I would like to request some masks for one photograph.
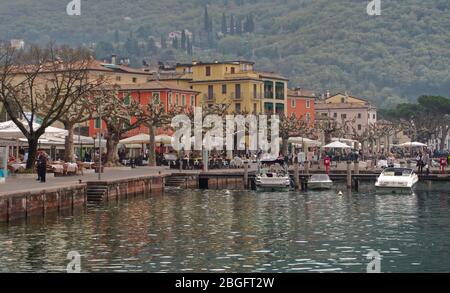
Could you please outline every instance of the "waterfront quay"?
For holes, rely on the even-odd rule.
[[[215,169],[207,171],[170,169],[166,167],[114,168],[107,168],[99,180],[97,173],[90,173],[82,175],[69,177],[50,177],[46,183],[37,182],[33,174],[23,177],[19,175],[8,178],[7,183],[0,186],[0,222],[8,222],[34,216],[42,216],[48,213],[84,207],[88,204],[116,201],[138,195],[164,192],[166,186],[188,189],[231,190],[249,190],[254,189],[254,179],[257,167],[253,164],[240,169]],[[374,182],[380,173],[381,169],[369,169],[359,170],[356,163],[348,164],[344,162],[335,167],[330,173],[331,179],[336,182],[346,182],[348,188],[358,191],[359,182]],[[290,173],[295,189],[307,191],[308,178],[312,174],[325,173],[324,169],[316,166],[306,170],[291,166]],[[436,169],[429,174],[420,176],[420,181],[429,181],[450,182],[450,175],[439,175]]]

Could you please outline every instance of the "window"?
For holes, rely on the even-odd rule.
[[[257,86],[255,83],[253,86],[253,98],[256,99],[257,99]]]
[[[240,84],[236,84],[235,87],[235,98],[237,99],[241,99],[241,86]]]
[[[358,124],[358,130],[362,130],[362,125],[360,124]]]
[[[121,81],[121,76],[116,76],[116,81]]]
[[[306,103],[306,108],[309,109],[310,107],[310,100],[307,100]]]
[[[291,101],[291,106],[292,108],[296,108],[296,101],[297,100],[293,99]]]
[[[265,81],[264,84],[264,98],[267,99],[273,99],[273,82],[271,81]]]
[[[211,76],[211,68],[212,67],[208,66],[206,68],[206,76]]]
[[[235,74],[235,67],[231,67],[231,74]]]
[[[311,114],[308,112],[306,115],[306,119],[308,123],[311,121]]]
[[[240,103],[236,103],[235,105],[235,109],[236,113],[240,113],[241,111],[241,104]]]
[[[160,93],[153,93],[152,97],[152,101],[155,105],[160,104]]]
[[[169,93],[168,98],[168,105],[171,106],[173,105],[172,97],[172,93]]]
[[[190,104],[192,107],[195,106],[195,96],[193,95],[191,95],[190,100]]]
[[[95,119],[95,126],[93,126],[97,129],[100,129],[101,127],[101,122],[100,118],[96,118],[98,119]]]
[[[137,78],[135,77],[133,77],[132,80],[133,83],[137,83]]]
[[[283,104],[277,103],[276,106],[276,114],[280,114],[278,115],[284,114],[284,109],[285,105]]]
[[[222,94],[227,94],[227,86],[228,85],[224,84],[222,86]]]
[[[344,119],[348,118],[347,117],[347,115],[345,114],[341,114],[341,118]]]
[[[257,103],[254,103],[253,106],[253,113],[255,113],[256,115],[257,109]]]
[[[321,113],[321,116],[324,117],[328,117],[328,114],[326,113]]]
[[[285,96],[285,84],[282,82],[277,82],[276,85],[276,99],[280,100],[284,100]]]
[[[126,106],[130,105],[131,101],[131,97],[128,93],[124,98],[124,105],[128,105]]]
[[[182,95],[182,106],[186,106],[186,96],[184,95]]]
[[[376,114],[373,114],[373,119],[376,119]]]
[[[362,115],[361,113],[358,113],[358,119],[361,119]]]
[[[335,118],[337,118],[337,113],[334,113],[333,116]]]
[[[176,106],[180,105],[179,104],[179,94],[176,94],[175,103]]]
[[[208,88],[208,99],[212,100],[214,97],[214,90],[213,85],[209,85]]]

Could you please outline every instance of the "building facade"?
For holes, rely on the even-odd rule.
[[[375,106],[363,99],[339,93],[329,97],[322,101],[320,101],[315,105],[316,117],[321,118],[327,117],[336,120],[340,122],[351,121],[351,124],[355,129],[358,134],[362,134],[370,125],[377,122],[377,110]]]
[[[153,81],[138,85],[130,84],[119,85],[118,90],[118,97],[124,99],[129,98],[135,101],[138,101],[141,106],[145,107],[151,103],[158,103],[163,104],[165,109],[167,110],[174,107],[192,107],[196,106],[199,93],[189,88],[181,87],[169,82]],[[100,130],[100,119],[94,119],[89,122],[89,136],[94,137]],[[148,134],[149,130],[146,126],[142,125],[140,127],[128,132],[123,138],[129,137],[143,133]],[[130,118],[132,123],[136,121],[134,117]],[[103,121],[103,131],[106,127]],[[164,132],[163,130],[158,130],[160,134]]]
[[[176,73],[181,74],[181,78],[186,84],[194,90],[200,92],[200,104],[204,105],[221,104],[225,104],[229,106],[229,112],[244,113],[282,113],[287,114],[287,86],[288,80],[281,76],[273,73],[259,72],[254,70],[254,63],[245,61],[232,61],[228,62],[216,62],[208,63],[194,62],[191,64],[178,64],[176,67]]]
[[[287,115],[290,116],[294,115],[299,118],[301,117],[305,119],[313,124],[315,119],[315,105],[316,95],[311,91],[299,88],[296,89],[288,90],[287,109]]]

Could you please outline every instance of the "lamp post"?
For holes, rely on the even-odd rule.
[[[99,167],[98,178],[99,182],[101,180],[102,164],[102,127],[103,125],[102,120],[102,116],[101,99],[99,99],[98,104],[98,110],[100,126],[100,131],[98,132],[99,142]]]

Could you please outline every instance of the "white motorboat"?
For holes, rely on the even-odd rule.
[[[291,186],[290,178],[287,166],[283,160],[270,158],[266,158],[261,160],[258,165],[258,171],[255,178],[255,183],[257,191],[289,191]]]
[[[313,190],[324,190],[331,189],[333,186],[333,182],[327,174],[315,174],[311,176],[311,177],[308,181],[308,189]]]
[[[409,192],[413,190],[419,180],[418,176],[414,173],[413,169],[407,168],[386,168],[380,175],[377,180],[375,184],[377,190],[389,191],[394,193],[399,192]]]

